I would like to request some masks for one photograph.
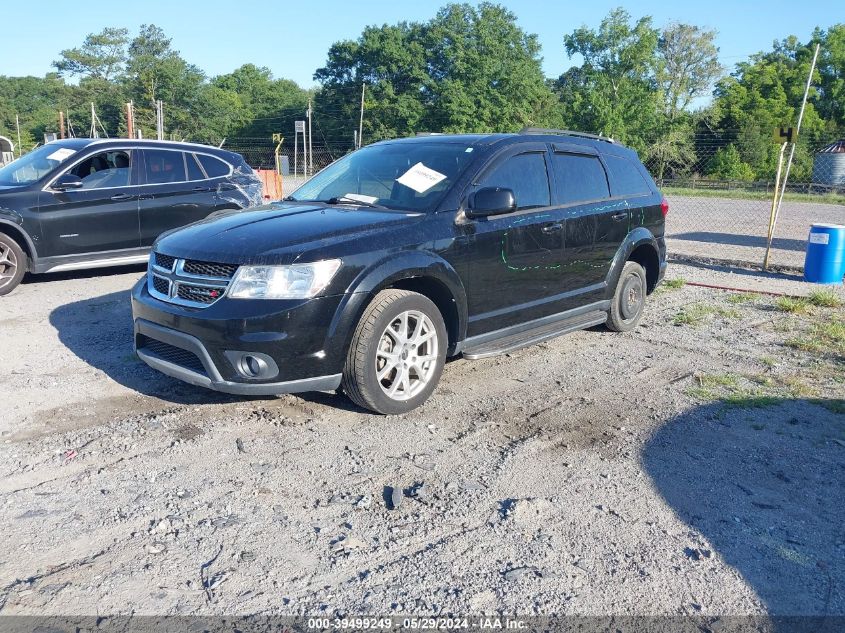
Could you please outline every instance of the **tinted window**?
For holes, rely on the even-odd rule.
[[[230,171],[230,166],[226,163],[216,158],[201,153],[198,157],[205,171],[209,178],[213,178],[227,176]]]
[[[597,157],[571,154],[554,153],[552,163],[556,182],[555,186],[558,199],[561,204],[568,204],[603,199],[609,197],[609,190],[605,170]]]
[[[497,187],[511,189],[514,193],[518,208],[542,207],[550,205],[550,197],[548,177],[543,153],[528,153],[511,157],[497,166],[485,176],[482,185],[484,187]]]
[[[650,188],[637,166],[632,162],[624,158],[611,155],[605,155],[605,159],[609,172],[611,180],[611,184],[614,196],[646,194],[651,192]]]
[[[94,189],[129,186],[130,176],[130,160],[129,153],[125,151],[107,151],[92,155],[73,167],[68,173],[79,177],[83,183],[82,189]]]
[[[155,184],[181,182],[186,181],[186,177],[185,164],[182,152],[163,150],[145,150],[146,174],[146,182],[149,184]]]
[[[207,178],[200,168],[195,155],[191,153],[184,154],[186,163],[188,176],[188,180],[194,181],[201,180]]]

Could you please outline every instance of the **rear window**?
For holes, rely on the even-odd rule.
[[[187,181],[186,176],[185,163],[182,152],[167,150],[145,150],[146,176],[146,184],[152,184],[175,183]]]
[[[609,191],[607,179],[604,168],[597,157],[573,154],[555,153],[552,161],[555,178],[555,187],[559,204],[570,204],[605,199],[609,197]]]
[[[188,180],[195,181],[204,180],[206,177],[200,167],[196,156],[192,153],[184,153],[185,157],[188,177]]]
[[[611,179],[611,188],[614,196],[639,195],[652,193],[650,187],[637,166],[630,160],[620,157],[612,155],[604,155]]]
[[[202,166],[209,178],[215,178],[229,175],[230,171],[230,166],[221,160],[205,154],[199,154],[198,157],[202,165]]]

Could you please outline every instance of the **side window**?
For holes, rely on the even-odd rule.
[[[213,178],[227,176],[230,172],[230,166],[221,160],[205,154],[199,154],[198,157],[202,166],[209,178]]]
[[[497,166],[483,178],[482,187],[497,187],[511,189],[514,193],[517,205],[519,209],[550,206],[550,198],[549,183],[544,156],[543,152],[536,152],[517,155],[509,158]]]
[[[206,176],[200,167],[195,154],[190,153],[183,154],[186,164],[188,180],[193,181],[197,181],[206,179]]]
[[[637,195],[652,193],[649,185],[636,165],[630,161],[621,157],[610,155],[604,156],[608,168],[611,180],[611,186],[614,196]]]
[[[573,154],[555,153],[552,160],[557,198],[560,204],[569,204],[604,199],[610,196],[606,173],[601,163],[597,157]]]
[[[119,150],[117,151],[105,151],[92,155],[75,166],[68,172],[80,178],[83,183],[82,189],[96,189],[128,186],[130,182],[130,154],[126,151]]]
[[[145,150],[146,176],[146,184],[157,184],[183,182],[187,180],[186,176],[185,163],[182,152],[165,150]]]

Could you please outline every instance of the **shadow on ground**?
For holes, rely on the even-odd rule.
[[[811,400],[781,400],[774,406],[762,408],[727,408],[719,404],[698,407],[661,427],[646,444],[643,455],[644,468],[677,516],[706,538],[714,550],[689,550],[685,554],[705,566],[709,557],[718,556],[737,570],[765,604],[771,616],[845,615],[845,415],[845,401],[824,401],[825,407]],[[775,630],[794,630],[795,621],[789,629],[775,621]]]
[[[678,233],[668,233],[667,237],[673,239],[727,245],[765,248],[767,244],[766,236],[700,231]],[[773,249],[805,252],[807,243],[805,240],[774,237],[772,243]]]
[[[121,266],[52,273],[37,274],[27,273],[22,281],[22,284],[40,284],[66,280],[71,279],[84,279],[123,274],[137,273],[139,277],[147,270],[147,264],[139,264],[137,265]]]
[[[62,305],[51,312],[50,323],[57,330],[60,341],[78,357],[93,367],[102,371],[118,383],[143,394],[179,404],[193,404],[234,401],[249,399],[231,397],[184,383],[166,376],[149,368],[135,356],[133,348],[133,327],[130,303],[130,292],[126,290]]]

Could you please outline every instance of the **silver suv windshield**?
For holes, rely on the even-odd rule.
[[[428,141],[387,143],[365,147],[342,158],[316,175],[285,199],[295,201],[318,201],[333,204],[356,204],[412,211],[429,211],[434,209],[454,182],[461,174],[472,158],[473,147],[462,143]]]
[[[77,152],[77,150],[51,143],[37,148],[5,166],[0,169],[0,186],[11,186],[32,184],[49,173]]]

